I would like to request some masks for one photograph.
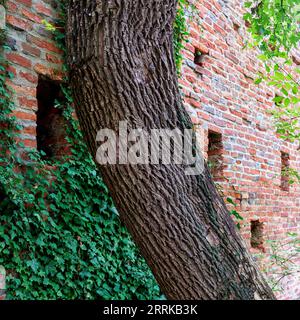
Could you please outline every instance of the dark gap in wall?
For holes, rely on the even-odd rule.
[[[4,188],[3,185],[0,185],[0,207],[3,213],[4,212],[7,210],[9,210],[10,213],[12,209],[13,210],[16,209],[16,206],[11,200],[6,193]]]
[[[208,53],[203,52],[203,50],[198,49],[200,48],[195,48],[194,57],[194,63],[199,66],[202,66],[204,59],[207,54]]]
[[[240,27],[241,26],[236,23],[233,23],[233,29],[237,32],[239,32]]]
[[[289,178],[290,161],[290,157],[288,153],[282,152],[281,153],[281,189],[284,191],[289,191],[290,187],[290,182],[289,184],[290,176]]]
[[[264,233],[264,223],[260,222],[260,220],[254,220],[252,221],[251,222],[251,247],[257,249],[263,249],[264,239],[263,237]]]
[[[57,100],[61,103],[64,99],[60,86],[60,83],[41,76],[39,76],[37,91],[38,108],[37,115],[37,146],[38,150],[44,153],[44,158],[48,159],[50,158],[62,156],[65,152],[66,143],[65,136],[65,123],[61,109],[56,107]]]
[[[223,178],[223,154],[224,152],[222,140],[222,134],[211,131],[209,131],[208,134],[208,164],[210,168],[210,171],[212,175],[215,180],[219,180]]]

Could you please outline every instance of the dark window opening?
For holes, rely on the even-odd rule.
[[[292,57],[292,59],[294,63],[294,64],[299,65],[300,65],[300,59],[298,55],[297,58],[294,54]]]
[[[37,94],[38,105],[37,118],[37,145],[38,151],[42,152],[45,158],[50,158],[62,156],[66,151],[65,128],[65,122],[62,113],[62,109],[56,106],[57,102],[62,103],[64,99],[59,83],[40,76],[38,81]]]
[[[209,131],[208,136],[208,162],[210,169],[210,171],[214,179],[218,179],[219,180],[223,178],[223,154],[224,152],[222,140],[222,136],[220,133],[212,132],[214,131]]]
[[[241,26],[236,23],[233,23],[233,28],[237,33],[239,31],[240,27]]]
[[[204,59],[207,54],[207,53],[202,50],[198,49],[200,48],[195,48],[194,57],[194,63],[197,65],[202,66],[203,64]]]
[[[0,205],[1,203],[6,197],[4,193],[4,191],[1,185],[0,186]]]
[[[253,220],[255,221],[251,221],[251,247],[257,249],[263,249],[264,247],[264,241],[263,237],[264,233],[264,223],[263,223],[258,220]]]
[[[10,197],[8,197],[3,186],[4,185],[0,185],[0,211],[3,210],[4,210],[4,213],[7,210],[11,211],[13,208],[13,210],[15,209],[15,205],[14,204],[11,200]]]
[[[289,180],[290,182],[289,172],[290,166],[289,162],[290,158],[288,153],[282,152],[281,153],[281,189],[284,191],[289,191],[290,187],[290,185]]]

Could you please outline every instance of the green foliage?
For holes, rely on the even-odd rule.
[[[47,20],[44,19],[41,21],[43,25],[44,25],[46,30],[52,32],[56,32],[56,27],[47,21]]]
[[[282,175],[287,177],[289,178],[288,182],[291,186],[292,185],[300,181],[300,175],[298,171],[292,168],[287,168],[282,171]]]
[[[62,159],[43,160],[42,155],[36,151],[27,149],[15,142],[18,135],[17,131],[20,127],[16,119],[11,116],[14,106],[11,99],[12,93],[5,83],[11,75],[6,71],[7,63],[2,57],[0,71],[0,133],[1,137],[0,172],[0,263],[8,272],[7,281],[8,299],[160,299],[160,291],[152,274],[120,220],[106,187],[103,183],[97,168],[87,150],[77,121],[72,116],[74,110],[70,90],[67,83],[61,86],[65,96],[65,102],[56,101],[57,107],[62,108],[66,123],[67,141],[70,146],[72,154]],[[62,16],[59,29],[54,27],[56,40],[60,42],[60,46],[64,49],[64,34],[58,31],[63,29],[64,17]]]
[[[264,54],[267,54],[268,58],[273,57],[281,57],[286,58],[289,51],[294,47],[296,47],[300,40],[300,35],[298,27],[298,24],[300,20],[300,4],[299,0],[263,0],[259,1],[251,0],[253,1],[248,1],[244,4],[248,11],[244,16],[244,19],[248,21],[250,25],[249,30],[253,37],[254,42],[253,44],[261,49]]]
[[[229,197],[226,199],[228,204],[232,205],[234,208],[234,209],[229,211],[231,216],[233,216],[235,219],[237,228],[240,229],[241,229],[241,222],[245,220],[244,219],[238,212],[237,209],[237,205],[233,199]]]
[[[248,20],[249,30],[253,39],[249,45],[250,47],[258,48],[262,54],[258,56],[264,67],[264,72],[260,73],[255,83],[258,85],[263,82],[274,89],[276,95],[273,100],[274,104],[274,108],[268,111],[274,116],[277,132],[280,137],[291,142],[300,141],[300,103],[299,80],[300,69],[294,66],[292,57],[293,49],[299,49],[300,37],[299,27],[300,19],[300,0],[263,0],[259,1],[246,1],[245,6],[248,10],[244,17],[247,22]],[[288,233],[288,241],[283,241],[271,240],[267,241],[271,252],[267,256],[263,255],[259,255],[263,271],[267,274],[268,282],[274,291],[283,291],[282,281],[289,276],[299,274],[300,270],[297,261],[300,250],[300,242],[298,234]],[[300,174],[294,168],[288,168],[282,173],[289,178],[289,185],[300,181]]]
[[[298,48],[300,41],[299,22],[300,24],[300,0],[264,0],[260,1],[246,1],[245,6],[248,10],[244,17],[248,22],[249,30],[252,35],[252,40],[248,46],[260,49],[261,54],[257,57],[261,60],[265,72],[259,74],[255,82],[258,85],[263,82],[273,88],[276,93],[273,101],[275,106],[267,112],[273,115],[277,132],[281,138],[291,142],[300,141],[300,103],[299,80],[300,69],[294,66],[292,56],[293,50]],[[296,171],[291,172],[295,180],[299,180],[299,176]]]
[[[174,39],[175,57],[176,65],[178,73],[180,73],[183,58],[181,52],[181,51],[184,47],[184,44],[187,40],[189,33],[188,34],[188,29],[186,21],[186,12],[188,4],[187,0],[179,0],[178,5],[178,9],[176,17],[174,24]]]

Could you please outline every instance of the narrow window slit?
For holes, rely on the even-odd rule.
[[[260,222],[260,220],[255,220],[251,221],[251,246],[252,248],[264,250],[264,223]]]
[[[239,32],[240,28],[240,25],[236,23],[233,23],[233,29],[237,32]]]
[[[289,175],[290,163],[289,164],[290,159],[289,154],[284,152],[281,152],[281,189],[288,192],[290,188],[290,177]]]
[[[215,180],[219,180],[223,179],[223,170],[224,166],[223,159],[224,150],[222,140],[222,134],[211,131],[209,131],[208,136],[208,162],[210,169],[210,171],[214,179]]]
[[[37,116],[37,148],[43,155],[45,159],[60,157],[65,154],[66,149],[65,130],[65,121],[62,114],[62,110],[56,106],[57,101],[63,102],[64,98],[60,87],[60,83],[55,81],[50,80],[40,75],[38,83],[37,92],[38,107]]]
[[[203,64],[203,62],[206,55],[207,57],[208,51],[202,49],[196,48],[195,47],[194,58],[194,63],[199,66],[202,66]]]

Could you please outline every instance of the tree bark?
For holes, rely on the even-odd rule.
[[[109,189],[121,217],[153,272],[164,294],[170,299],[274,299],[274,295],[259,272],[232,220],[223,201],[217,192],[207,167],[201,176],[185,176],[184,166],[175,165],[108,165],[99,167],[103,178]],[[68,12],[67,43],[70,74],[77,114],[91,153],[95,157],[97,149],[96,134],[102,128],[109,128],[118,131],[119,122],[127,120],[132,128],[178,128],[183,129],[192,127],[190,119],[181,102],[175,65],[173,55],[173,22],[176,12],[177,0],[70,0]]]

